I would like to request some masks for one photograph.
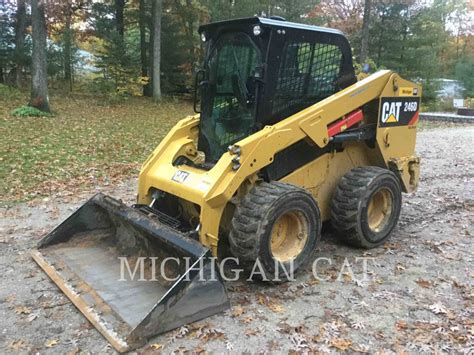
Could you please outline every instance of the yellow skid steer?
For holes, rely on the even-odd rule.
[[[40,242],[33,254],[34,259],[78,308],[118,351],[126,351],[144,344],[149,337],[225,310],[229,303],[216,257],[232,256],[249,272],[258,261],[264,279],[286,279],[288,268],[297,271],[313,257],[320,238],[322,221],[331,221],[338,238],[356,247],[373,248],[385,243],[397,222],[401,207],[401,193],[415,191],[419,176],[419,159],[414,153],[421,87],[388,70],[382,70],[358,82],[354,72],[350,46],[345,36],[337,30],[288,22],[281,18],[254,17],[213,23],[198,28],[206,51],[203,67],[196,75],[195,115],[184,118],[175,125],[142,166],[139,178],[137,205],[129,206],[102,194],[94,196]]]

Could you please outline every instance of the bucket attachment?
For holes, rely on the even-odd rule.
[[[128,207],[122,203],[102,194],[97,194],[39,242],[38,248],[32,252],[33,258],[75,305],[115,348],[119,352],[131,350],[144,344],[149,337],[215,314],[229,308],[229,301],[218,269],[209,249],[184,234],[135,208]]]

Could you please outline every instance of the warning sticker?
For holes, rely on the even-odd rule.
[[[380,102],[379,123],[380,128],[381,127],[391,126],[408,125],[414,124],[417,120],[418,116],[420,97],[383,97]]]
[[[401,96],[412,96],[417,95],[417,88],[409,87],[400,87],[398,91],[398,95]]]

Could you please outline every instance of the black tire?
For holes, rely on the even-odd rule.
[[[239,259],[239,265],[249,272],[253,269],[258,258],[265,275],[260,279],[271,281],[287,281],[283,267],[290,271],[290,263],[293,262],[293,268],[295,272],[309,261],[313,256],[321,234],[321,221],[320,212],[316,202],[309,192],[303,189],[286,183],[274,182],[269,183],[263,182],[252,189],[243,199],[236,209],[232,222],[232,229],[229,236],[230,248],[232,254]],[[279,221],[294,215],[297,220],[298,228],[304,225],[304,230],[308,233],[298,233],[298,241],[292,242],[290,237],[288,243],[284,245],[286,237],[292,232],[284,231],[285,236],[281,239],[279,229],[276,233],[283,242],[277,248],[284,252],[287,245],[289,250],[294,251],[296,256],[288,260],[283,257],[279,260],[272,251],[273,240],[272,238],[274,225],[282,226]],[[295,243],[301,243],[298,247],[294,248]],[[274,280],[277,275],[280,280]],[[277,267],[278,271],[275,276]]]
[[[402,200],[400,182],[394,173],[389,170],[378,167],[371,166],[354,168],[344,175],[336,189],[331,206],[331,223],[341,240],[353,246],[368,249],[380,246],[388,239],[399,218]],[[377,214],[372,212],[373,207],[368,205],[382,199],[383,201],[391,199],[391,202],[382,202],[381,211]],[[380,224],[368,223],[380,220]],[[376,214],[377,218],[373,218],[372,214]]]

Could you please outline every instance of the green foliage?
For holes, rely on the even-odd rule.
[[[116,29],[115,24],[114,11],[114,7],[112,3],[94,3],[91,10],[91,20],[95,29],[95,35],[100,41],[94,54],[96,58],[96,66],[100,69],[100,73],[105,80],[109,80],[113,86],[113,92],[118,93],[132,93],[135,79],[140,76],[139,57],[137,54],[139,35],[137,30],[126,31],[123,37]],[[98,85],[103,89],[107,86],[105,85]]]
[[[422,82],[423,88],[423,94],[422,99],[424,103],[432,103],[437,100],[437,92],[440,88],[440,82],[431,79],[427,79]]]
[[[306,15],[311,12],[320,1],[318,0],[242,0],[229,2],[228,0],[203,0],[201,2],[208,11],[212,21],[217,21],[235,18],[249,17],[257,15],[262,16],[283,16],[287,21],[304,22],[312,21]]]
[[[95,94],[101,94],[103,95],[108,94],[115,91],[115,87],[114,82],[102,76],[100,76],[93,79],[91,79],[87,82],[86,89],[89,92]]]
[[[52,116],[52,114],[44,112],[36,108],[29,106],[25,105],[17,108],[11,111],[11,115],[13,116],[22,117],[48,117]]]
[[[464,106],[468,108],[474,108],[474,97],[469,97],[464,100]]]
[[[53,88],[59,88],[64,77],[65,63],[64,52],[66,40],[71,39],[72,62],[76,68],[85,61],[80,61],[78,52],[80,48],[92,54],[87,71],[94,70],[96,75],[74,71],[75,83],[88,82],[81,87],[90,92],[104,94],[109,98],[142,95],[145,83],[149,82],[151,41],[151,0],[125,2],[124,35],[117,30],[115,1],[72,0],[66,3],[48,7],[48,75]],[[408,79],[425,82],[424,94],[428,103],[436,99],[436,89],[430,83],[436,78],[456,78],[462,81],[468,95],[474,95],[473,60],[469,50],[472,40],[467,21],[468,8],[464,0],[434,0],[430,1],[412,0],[408,1],[372,1],[369,48],[369,53],[371,72],[383,68],[390,68]],[[289,20],[339,28],[347,32],[356,59],[360,53],[363,1],[313,0],[163,0],[161,44],[161,79],[162,91],[166,94],[189,94],[192,89],[195,69],[202,63],[203,48],[197,30],[198,26],[203,23],[257,15],[262,16],[282,16]],[[14,51],[14,18],[16,5],[14,1],[7,1],[4,12],[5,16],[0,16],[0,62],[5,78],[14,79],[15,55],[22,55],[23,68],[28,78],[31,59],[31,36],[26,34],[24,50]],[[146,58],[145,63],[141,63],[141,48],[139,20],[143,20]],[[65,31],[65,13],[74,8],[71,31]],[[361,72],[361,65],[354,62],[357,74]],[[145,11],[140,13],[138,4],[144,4]]]
[[[9,100],[20,97],[21,96],[21,92],[18,88],[10,86],[4,84],[0,84],[0,97],[4,97],[4,98]]]
[[[465,92],[465,96],[474,96],[474,58],[465,56],[457,63],[455,67],[455,73],[457,80],[464,84]]]
[[[427,100],[423,95],[422,102],[422,106],[421,108],[423,112],[454,112],[453,103],[451,98],[443,98],[439,99],[435,98],[436,99]]]
[[[171,14],[163,13],[162,24],[164,30],[161,37],[162,42],[161,67],[162,76],[161,81],[163,92],[167,93],[186,92],[192,86],[193,74],[193,66],[199,58],[195,58],[189,54],[190,49],[195,47],[199,48],[200,44],[200,40],[194,33],[191,41],[187,40],[186,35],[181,29],[180,23],[176,17]]]
[[[362,64],[360,63],[359,63],[354,57],[353,62],[355,73],[359,78],[365,76],[369,75],[383,68],[377,66],[377,65],[373,59],[369,58],[366,59],[365,64],[368,64],[369,68],[369,73],[364,73],[364,69]]]
[[[377,16],[373,17],[370,40],[370,57],[374,59],[378,66],[383,65],[409,78],[422,78],[426,79],[436,77],[439,72],[439,63],[438,56],[441,50],[439,43],[444,43],[445,35],[444,24],[440,21],[440,17],[435,7],[425,8],[412,8],[407,4],[382,2],[378,2],[375,8]]]

